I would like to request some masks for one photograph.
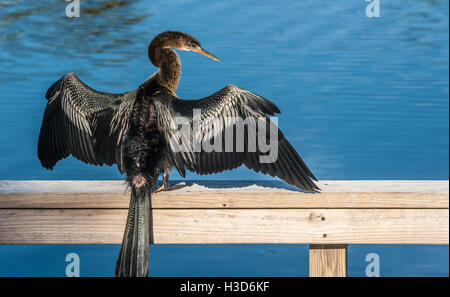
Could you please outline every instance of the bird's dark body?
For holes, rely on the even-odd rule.
[[[165,147],[164,138],[158,130],[157,123],[157,117],[154,104],[154,94],[158,92],[160,87],[155,83],[147,83],[139,87],[130,122],[130,128],[124,140],[124,168],[127,175],[127,180],[130,186],[135,186],[138,182],[140,178],[143,178],[147,185],[145,186],[153,187],[158,176],[163,170],[163,154],[166,152]]]
[[[159,70],[134,91],[121,94],[100,93],[88,87],[71,72],[54,83],[46,92],[47,104],[43,118],[38,144],[38,156],[43,167],[52,169],[58,161],[71,155],[88,164],[101,165],[116,165],[121,173],[126,173],[126,179],[131,190],[130,205],[121,248],[115,270],[116,276],[147,276],[149,255],[151,194],[159,174],[163,173],[164,187],[168,189],[168,174],[173,166],[184,177],[187,170],[200,174],[210,174],[233,169],[243,165],[252,170],[277,177],[306,191],[313,191],[318,188],[314,182],[315,177],[277,126],[275,142],[277,155],[271,162],[259,161],[267,152],[258,147],[253,150],[247,149],[247,144],[256,143],[261,137],[256,129],[262,129],[255,123],[260,120],[267,126],[272,123],[269,117],[281,111],[270,101],[256,94],[229,84],[216,93],[198,100],[181,100],[175,95],[181,71],[181,62],[173,48],[197,52],[216,60],[215,56],[201,48],[199,41],[186,33],[169,31],[160,34],[153,39],[148,48],[148,58]],[[252,129],[247,125],[241,139],[235,132],[227,141],[235,148],[238,142],[245,144],[245,150],[225,151],[223,145],[217,150],[210,151],[202,150],[198,151],[189,145],[179,152],[169,145],[177,134],[173,120],[183,118],[192,130],[202,133],[202,142],[210,144],[218,139],[226,139],[226,129],[236,129],[244,119],[254,124]],[[194,110],[201,110],[200,116],[194,118]],[[265,143],[270,141],[267,129]],[[214,130],[210,124],[214,119]]]
[[[144,276],[148,275],[149,233],[151,228],[150,221],[150,210],[152,190],[159,174],[168,166],[164,161],[167,157],[165,139],[158,129],[156,108],[154,104],[155,94],[159,93],[162,88],[154,80],[150,79],[138,88],[134,105],[131,114],[128,131],[123,139],[123,167],[127,177],[128,184],[131,189],[131,196],[129,210],[123,242],[118,259],[115,272],[117,276]]]

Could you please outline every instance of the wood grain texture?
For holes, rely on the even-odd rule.
[[[347,277],[347,245],[310,245],[309,254],[309,277]]]
[[[166,244],[171,243],[211,244],[240,243],[342,244],[449,244],[449,214],[447,209],[153,209],[153,223],[154,243]],[[121,243],[127,210],[123,209],[0,209],[0,244],[54,244],[63,243],[100,244]]]
[[[405,208],[428,209],[444,209],[449,207],[449,193],[392,193],[386,192],[380,193],[336,192],[315,194],[292,192],[271,192],[270,194],[262,192],[232,192],[220,191],[208,193],[200,192],[162,192],[155,194],[152,198],[152,208],[157,209],[220,209],[261,208],[267,209],[302,208]],[[127,209],[129,204],[129,193],[1,193],[0,198],[0,208],[70,208],[93,209],[101,208],[116,209]]]
[[[339,193],[346,192],[351,192],[380,193],[387,192],[418,193],[449,193],[449,180],[332,180],[326,181],[319,181],[318,184],[322,191],[328,193],[335,192]],[[0,180],[0,193],[107,193],[111,192],[116,193],[123,193],[127,191],[127,187],[123,181],[90,181],[68,180],[63,181],[59,180],[29,180],[25,181],[7,180]],[[180,182],[189,185],[182,189],[177,190],[177,193],[191,192],[192,191],[206,193],[221,192],[237,192],[241,193],[246,192],[279,192],[283,191],[298,192],[296,188],[281,181],[187,181]],[[172,180],[172,184],[177,183]]]

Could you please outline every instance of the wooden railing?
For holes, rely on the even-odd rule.
[[[449,181],[325,181],[320,183],[323,192],[314,194],[298,192],[280,182],[261,182],[256,186],[236,188],[233,182],[207,182],[202,186],[194,185],[171,191],[155,194],[152,199],[152,241],[156,244],[177,244],[181,243],[200,244],[249,243],[310,244],[310,276],[346,276],[346,249],[348,244],[449,244]],[[122,181],[0,181],[0,244],[113,244],[121,243],[129,199]]]

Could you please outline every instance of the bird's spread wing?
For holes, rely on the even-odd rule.
[[[260,96],[232,85],[228,85],[221,90],[207,97],[197,100],[181,100],[167,93],[156,95],[154,102],[156,107],[159,129],[165,137],[171,160],[181,175],[185,176],[185,169],[201,174],[210,174],[232,169],[244,164],[250,169],[281,178],[285,181],[302,189],[311,191],[318,188],[312,180],[316,179],[284,135],[268,117],[280,112],[278,108],[270,101]],[[273,145],[268,148],[260,144],[262,140]],[[271,126],[275,134],[271,135]],[[270,154],[273,149],[277,152]]]
[[[122,149],[122,138],[128,128],[128,119],[133,107],[136,96],[136,91],[122,94],[110,94],[95,91],[87,86],[72,73],[63,77],[52,85],[48,90],[46,96],[48,102],[44,114],[38,142],[38,157],[45,168],[52,169],[58,161],[71,155],[84,162],[96,165],[111,165],[116,163],[120,171],[123,172],[121,159]]]

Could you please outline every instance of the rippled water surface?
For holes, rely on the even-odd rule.
[[[81,18],[71,19],[65,17],[65,1],[50,1],[0,0],[0,179],[121,179],[116,168],[88,166],[70,158],[61,162],[51,172],[42,169],[36,154],[37,139],[45,103],[44,92],[56,79],[69,72],[74,72],[91,87],[101,91],[122,92],[135,88],[156,70],[146,58],[146,46],[157,33],[168,29],[185,31],[197,37],[205,47],[224,61],[218,63],[197,54],[181,52],[183,71],[177,94],[183,98],[198,98],[208,95],[230,83],[255,92],[274,101],[283,111],[278,124],[319,179],[448,179],[449,143],[449,42],[448,1],[431,0],[381,1],[381,18],[367,18],[365,14],[366,1],[360,0],[338,1],[111,1],[81,1]],[[290,257],[304,247],[276,246],[271,254],[272,247],[234,247],[193,247],[192,260],[204,255],[217,266],[203,270],[201,265],[185,271],[179,267],[165,270],[155,262],[156,273],[206,274],[256,273],[264,261],[277,257],[265,274],[300,275],[307,272],[305,265],[292,266]],[[448,247],[404,247],[414,261],[403,261],[397,274],[448,274]],[[242,169],[203,178],[250,180],[271,178]],[[0,247],[0,259],[14,255],[19,259],[42,252],[45,247],[26,247],[25,252],[18,247]],[[253,256],[255,270],[238,269],[232,261],[248,253]],[[191,247],[154,248],[160,259]],[[364,261],[358,260],[349,273],[363,274]],[[417,265],[417,255],[424,254],[433,267]],[[381,253],[394,254],[398,247],[377,247]],[[351,247],[354,255],[364,254],[370,247]],[[396,257],[386,256],[394,268]],[[189,174],[188,179],[199,179],[195,174]],[[52,274],[55,266],[44,271]],[[93,247],[87,253],[95,253],[97,247]],[[228,255],[220,259],[221,251]],[[434,261],[427,258],[432,252]],[[172,178],[180,179],[175,172]]]

